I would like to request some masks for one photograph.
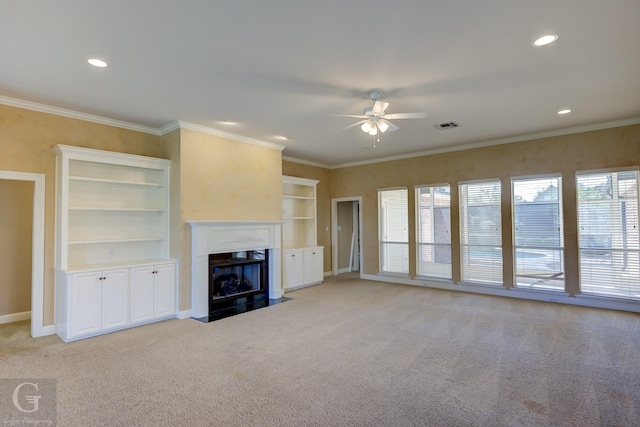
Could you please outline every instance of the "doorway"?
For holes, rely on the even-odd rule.
[[[0,221],[7,221],[0,224],[5,227],[13,227],[13,221],[10,217],[15,216],[15,213],[11,213],[11,206],[14,202],[13,198],[22,192],[23,197],[31,200],[25,200],[20,204],[23,208],[32,210],[27,215],[30,224],[25,225],[30,229],[25,238],[30,239],[32,244],[24,243],[24,249],[30,252],[30,264],[25,267],[31,272],[11,274],[2,280],[12,281],[20,276],[31,282],[30,309],[29,302],[23,302],[24,295],[13,295],[18,291],[11,289],[5,293],[12,295],[11,307],[16,307],[17,313],[10,313],[0,316],[3,323],[31,318],[31,335],[35,337],[47,335],[43,323],[44,301],[44,230],[45,178],[44,174],[39,174],[5,171],[0,171],[0,179],[3,183],[3,188],[6,190],[1,202],[5,210]],[[30,310],[22,310],[26,307]]]
[[[347,274],[356,274],[359,278],[362,274],[362,260],[361,256],[362,238],[362,208],[361,210],[362,197],[332,198],[332,275]]]

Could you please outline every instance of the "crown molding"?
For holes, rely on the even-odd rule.
[[[283,156],[281,160],[288,161],[295,163],[303,164],[316,167],[328,169],[332,169],[332,165],[312,161],[301,159],[296,158],[287,156]]]
[[[91,114],[79,112],[71,110],[39,103],[12,98],[0,95],[0,104],[45,113],[100,124],[155,135],[160,135],[158,129],[128,122],[107,118]]]
[[[244,136],[204,126],[183,121],[178,121],[178,128],[185,129],[220,137],[250,144],[283,151],[286,147],[282,145],[273,143]]]
[[[486,147],[553,137],[613,128],[640,124],[640,117],[619,120],[587,125],[529,134],[517,136],[477,142],[449,147],[422,151],[403,155],[392,156],[369,160],[344,163],[329,166],[328,169],[335,169],[379,163],[445,153]]]

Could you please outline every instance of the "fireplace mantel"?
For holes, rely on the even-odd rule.
[[[192,317],[201,318],[208,315],[208,260],[209,254],[265,249],[269,251],[269,298],[278,299],[282,297],[281,278],[281,222],[273,221],[210,221],[196,220],[187,222],[191,228]]]

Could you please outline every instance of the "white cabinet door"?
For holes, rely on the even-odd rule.
[[[283,285],[285,289],[303,285],[303,269],[304,265],[303,258],[303,250],[285,250],[283,253]]]
[[[320,282],[323,280],[323,255],[321,247],[316,247],[312,248],[308,248],[304,249],[304,271],[303,280],[305,284]]]
[[[175,264],[157,265],[154,270],[155,281],[154,296],[154,317],[162,317],[171,315],[176,313],[175,298]]]
[[[131,323],[137,323],[154,319],[154,293],[155,281],[154,266],[145,266],[143,267],[135,267],[131,269],[131,296],[130,300],[131,308]]]
[[[127,269],[120,269],[116,270],[106,270],[102,272],[102,328],[105,329],[126,326],[128,323],[128,297],[129,293],[128,280],[128,273]]]
[[[101,331],[102,315],[102,272],[90,272],[69,275],[68,282],[69,301],[68,308],[68,325],[70,337],[97,332]]]

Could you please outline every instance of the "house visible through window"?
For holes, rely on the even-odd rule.
[[[378,191],[379,207],[379,228],[380,250],[380,272],[409,274],[408,256],[408,191],[405,187],[400,189],[382,189]]]
[[[586,173],[577,173],[578,225],[580,276],[580,286],[582,294],[592,294],[602,296],[640,300],[640,239],[638,209],[638,169],[634,170]]]
[[[562,200],[561,176],[551,177],[512,178],[513,229],[514,239],[515,287],[561,291],[565,289]]]
[[[499,180],[463,183],[459,184],[461,256],[461,277],[463,281],[495,285],[502,285],[503,279],[502,273],[501,206],[501,186]]]
[[[417,215],[416,216],[418,237],[417,246],[417,274],[421,276],[451,279],[451,234],[450,211],[450,185],[426,186],[416,188]]]

